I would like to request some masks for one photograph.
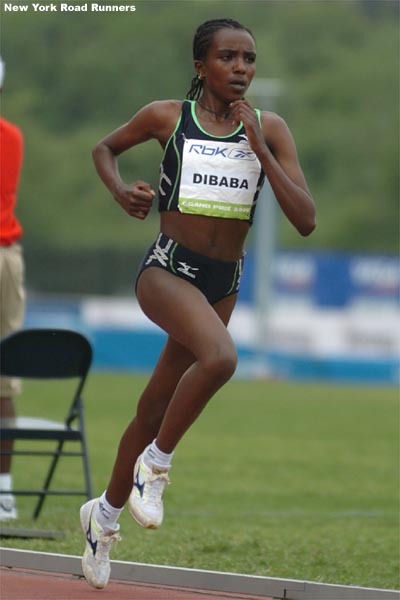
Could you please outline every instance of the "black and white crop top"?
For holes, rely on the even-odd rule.
[[[159,194],[159,211],[173,211],[178,210],[183,213],[244,220],[252,223],[258,195],[264,180],[264,175],[259,160],[249,146],[243,123],[230,135],[220,137],[207,133],[198,122],[195,110],[195,101],[185,100],[182,104],[182,110],[174,131],[167,143],[160,169]],[[260,111],[256,110],[260,120]]]

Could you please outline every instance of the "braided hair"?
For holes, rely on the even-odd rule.
[[[209,49],[212,43],[214,35],[218,30],[226,28],[231,29],[238,29],[246,31],[254,38],[252,32],[246,27],[237,21],[229,18],[220,18],[206,21],[197,28],[193,41],[193,60],[205,60]],[[185,97],[191,100],[197,100],[201,94],[203,86],[203,80],[197,75],[192,79],[190,89]]]

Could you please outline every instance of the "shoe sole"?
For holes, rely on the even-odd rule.
[[[141,513],[139,511],[138,512],[136,507],[134,508],[132,507],[130,502],[129,501],[128,508],[129,512],[133,519],[142,527],[148,529],[156,529],[160,528],[161,524],[157,524],[151,521],[149,521],[147,517],[143,518]]]

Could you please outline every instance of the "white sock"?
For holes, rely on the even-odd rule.
[[[165,453],[159,449],[156,443],[155,439],[149,447],[146,450],[143,457],[144,462],[148,466],[156,466],[161,468],[168,469],[171,467],[171,463],[174,452],[170,453]]]
[[[3,491],[9,491],[11,492],[13,488],[13,481],[11,473],[0,473],[0,490]]]
[[[104,491],[98,502],[95,506],[94,511],[94,517],[97,523],[104,529],[118,530],[119,528],[118,520],[123,508],[116,508],[109,504],[106,497],[106,491]]]

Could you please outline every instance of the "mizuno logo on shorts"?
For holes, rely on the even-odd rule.
[[[192,271],[197,271],[200,269],[192,267],[185,262],[178,262],[179,265],[182,265],[176,270],[193,279],[197,278],[196,277],[196,273],[195,275]]]

